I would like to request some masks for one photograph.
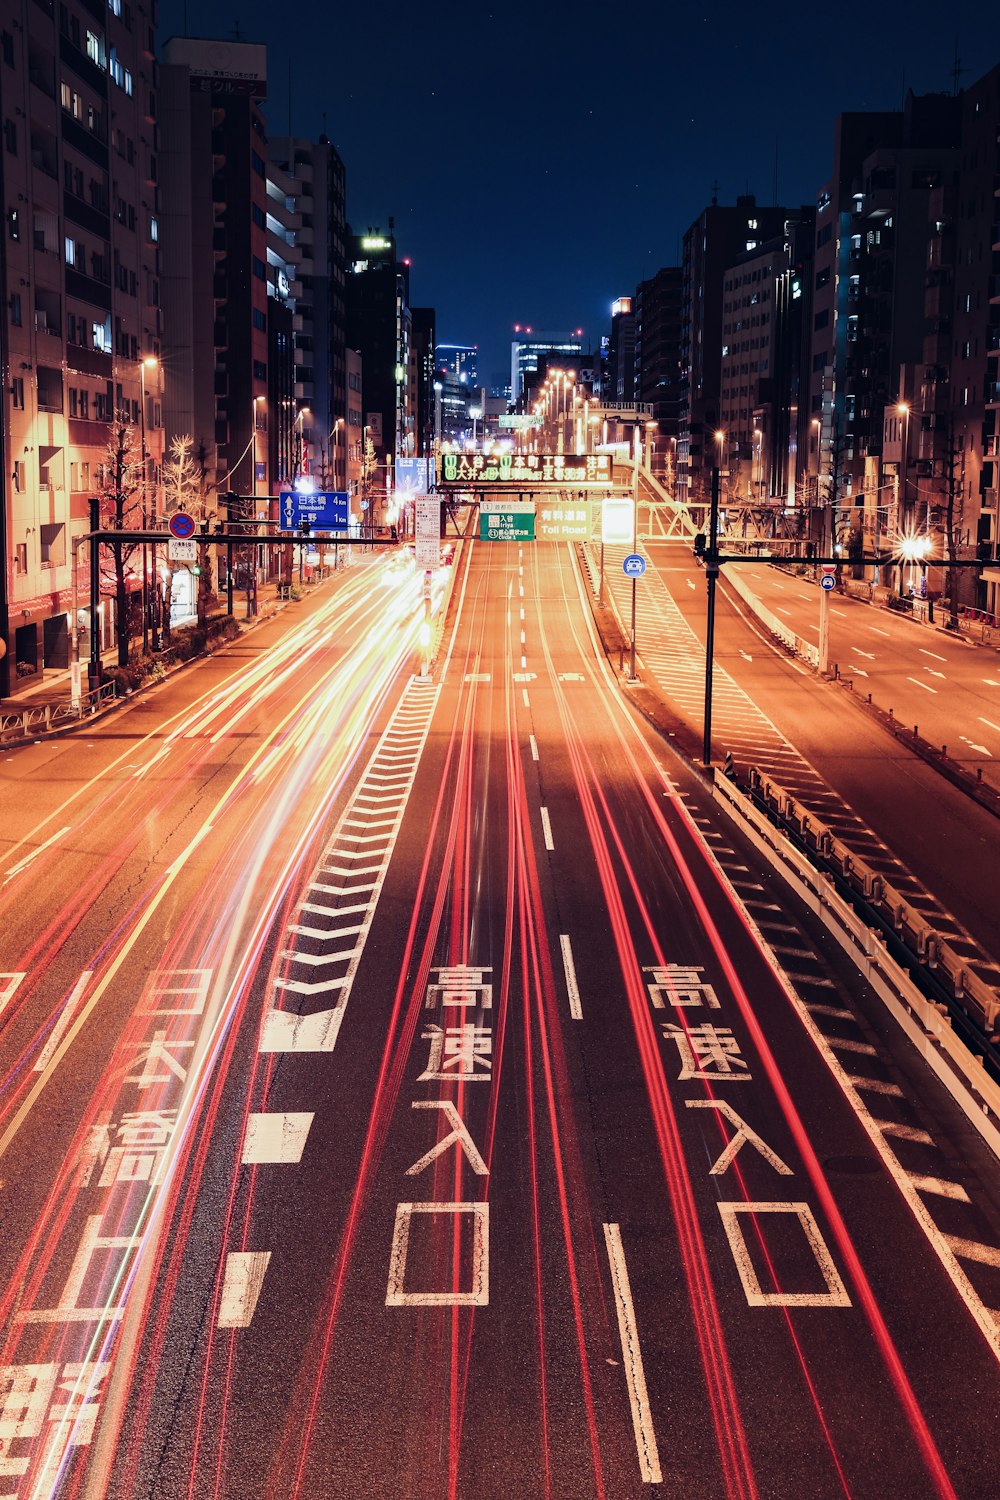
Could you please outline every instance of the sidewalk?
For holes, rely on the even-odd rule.
[[[44,712],[46,707],[58,716],[62,727],[78,721],[69,717],[68,711],[71,699],[71,671],[67,668],[47,668],[32,678],[17,681],[11,694],[0,700],[0,735],[11,721],[28,713],[38,716],[38,732],[44,732]],[[243,634],[272,617],[289,601],[283,595],[284,587],[277,579],[257,587],[257,614],[249,620],[245,618],[246,593],[237,591],[234,597],[234,618]],[[117,646],[112,646],[101,654],[105,669],[117,667]],[[303,597],[335,575],[328,573],[325,578],[300,585]],[[81,644],[83,691],[87,691],[87,666],[89,651]],[[196,627],[196,622],[173,628],[173,642],[187,630]],[[131,654],[141,654],[141,640],[132,639]],[[217,609],[210,618],[219,618],[221,613]],[[37,737],[36,726],[32,724],[32,737]],[[300,588],[296,578],[292,588]],[[178,663],[177,669],[189,663]]]

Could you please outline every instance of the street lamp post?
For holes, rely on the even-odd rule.
[[[640,434],[638,424],[634,430],[633,451],[633,527],[632,550],[633,554],[637,552],[638,479],[640,455]],[[631,616],[630,639],[630,682],[636,682],[636,590],[637,580],[634,572],[631,579]]]
[[[157,651],[159,647],[157,618],[155,612],[156,569],[157,565],[155,542],[152,549],[154,604],[151,612],[148,545],[143,542],[142,610],[143,614],[143,653],[147,654],[150,644],[150,614],[153,613],[152,650]],[[146,447],[145,424],[146,395],[145,390],[145,370],[158,367],[159,361],[155,355],[147,355],[140,361],[140,437],[142,472],[142,521],[144,531],[149,523],[147,486],[148,474],[148,457]],[[155,495],[154,491],[154,517],[155,521]]]
[[[716,586],[719,572],[718,549],[718,530],[720,495],[720,474],[719,455],[726,435],[721,430],[716,432],[716,461],[713,466],[711,476],[711,495],[708,536],[705,557],[707,596],[706,641],[706,661],[703,736],[703,763],[706,767],[711,765],[711,754]]]
[[[473,447],[475,448],[477,441],[477,425],[479,420],[483,415],[483,408],[478,405],[468,407],[468,413],[473,422]]]

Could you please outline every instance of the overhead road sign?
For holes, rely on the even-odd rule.
[[[541,484],[551,484],[563,487],[594,485],[606,486],[612,483],[612,459],[606,454],[499,454],[446,452],[441,455],[441,484],[465,487],[508,486],[515,488],[528,488]]]
[[[194,517],[184,511],[178,511],[170,516],[168,520],[168,530],[171,536],[178,539],[187,539],[194,535],[196,523]]]
[[[296,530],[306,525],[317,532],[347,530],[349,522],[349,498],[347,492],[309,491],[292,490],[279,493],[279,506],[280,524],[284,530]]]
[[[493,508],[483,505],[480,509],[480,539],[486,541],[533,541],[535,537],[535,506],[530,503],[509,503]]]
[[[591,536],[592,518],[591,502],[570,496],[539,499],[536,505],[535,535],[537,540],[570,540],[589,541]]]
[[[646,570],[646,561],[641,555],[633,553],[627,555],[623,561],[623,570],[626,575],[633,578],[641,577]]]

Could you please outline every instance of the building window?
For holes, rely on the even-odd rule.
[[[265,177],[266,173],[264,161],[256,151],[252,151],[252,167],[254,172],[261,177]]]
[[[75,119],[82,120],[83,116],[83,105],[81,97],[68,83],[61,82],[61,107]]]
[[[4,134],[6,150],[11,154],[16,156],[18,151],[17,144],[17,132],[15,122],[9,119],[4,121]]]
[[[814,318],[814,330],[819,331],[829,325],[829,311],[825,309],[816,314]]]
[[[11,384],[11,393],[12,407],[17,410],[24,410],[25,405],[24,384],[23,377],[13,377]]]
[[[15,574],[24,575],[27,573],[27,543],[20,543],[15,545],[14,560],[14,568]]]
[[[22,296],[18,293],[12,293],[10,297],[10,321],[12,326],[22,327],[23,316],[22,311]]]
[[[92,323],[93,343],[94,348],[109,354],[113,352],[113,344],[110,313],[104,323]]]
[[[14,67],[14,47],[13,36],[5,30],[0,35],[0,44],[2,44],[2,49],[3,61],[10,67]]]
[[[262,380],[267,380],[267,367],[266,363],[258,360],[253,360],[253,374],[255,379]]]
[[[266,217],[263,210],[254,202],[251,206],[253,223],[263,230],[266,226]]]
[[[253,275],[259,279],[266,280],[266,267],[264,262],[260,260],[257,256],[253,256],[252,261],[252,265]]]
[[[64,566],[66,559],[65,532],[65,523],[50,523],[40,525],[41,568]]]
[[[252,311],[253,326],[261,331],[266,331],[267,325],[266,313],[255,307]]]

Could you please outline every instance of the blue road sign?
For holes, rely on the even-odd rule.
[[[193,536],[195,529],[195,519],[186,512],[179,511],[170,516],[168,523],[168,530],[171,536],[178,539],[187,539]]]
[[[836,586],[836,577],[832,574],[823,574],[820,579],[820,586],[825,590],[833,590]]]
[[[641,555],[633,553],[627,555],[623,561],[623,571],[627,577],[641,577],[644,573],[646,569],[646,561]]]
[[[296,530],[307,523],[315,531],[328,531],[347,530],[349,521],[349,498],[347,492],[305,491],[286,491],[279,493],[279,505],[280,525],[283,530]]]

